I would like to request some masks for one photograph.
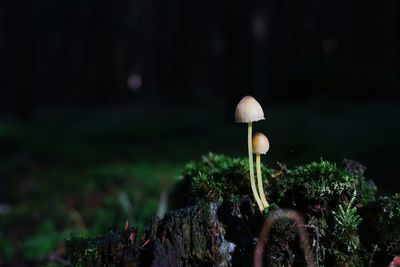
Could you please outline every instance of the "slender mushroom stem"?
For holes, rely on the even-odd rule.
[[[248,145],[249,161],[249,165],[250,177],[251,187],[253,194],[254,197],[261,212],[262,211],[264,210],[263,205],[259,196],[257,192],[255,181],[254,172],[253,160],[252,143],[252,122],[249,122],[248,125]]]
[[[261,169],[260,158],[261,158],[259,153],[256,153],[256,163],[257,177],[258,189],[264,209],[268,208],[269,206],[269,204],[266,199],[265,196],[263,185],[262,177],[261,173]]]

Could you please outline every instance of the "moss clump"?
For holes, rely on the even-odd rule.
[[[279,179],[273,184],[276,198],[275,201],[280,202],[286,197],[300,197],[299,201],[303,201],[319,203],[328,202],[328,203],[335,202],[344,194],[354,191],[356,184],[354,177],[343,169],[336,166],[337,164],[322,160],[319,162],[312,162],[312,163],[296,167],[293,169],[287,170],[285,175]]]
[[[274,223],[269,240],[266,247],[266,253],[267,255],[265,260],[268,266],[278,267],[279,266],[296,266],[296,264],[300,264],[299,259],[303,260],[302,253],[298,247],[298,234],[294,225],[294,222],[285,218],[281,218],[283,219],[279,219]],[[299,260],[295,255],[296,252],[298,252]],[[279,208],[275,206],[276,211],[279,212]]]
[[[327,161],[322,160],[288,169],[284,164],[279,164],[279,168],[275,170],[263,167],[264,179],[269,185],[266,190],[271,202],[283,207],[297,210],[304,214],[308,228],[318,233],[319,251],[318,260],[321,265],[340,266],[358,266],[363,264],[365,254],[360,242],[358,229],[361,219],[358,213],[358,207],[362,207],[375,199],[376,190],[372,183],[367,182],[363,175],[365,167],[354,161],[346,160],[343,167]],[[248,181],[248,169],[246,159],[234,159],[226,156],[210,154],[202,158],[201,162],[188,164],[182,174],[190,193],[190,198],[211,200],[216,199],[233,199],[239,195],[251,193]],[[297,234],[295,230],[293,232],[290,221],[276,221],[268,248],[273,251],[273,255],[268,254],[268,259],[289,263],[288,259],[295,257],[294,253],[297,249],[277,249],[287,246],[296,246]]]
[[[357,209],[354,205],[356,197],[356,190],[354,193],[349,203],[345,206],[341,204],[338,206],[336,210],[332,211],[333,221],[332,225],[333,231],[329,235],[328,239],[332,242],[326,242],[328,247],[328,252],[337,266],[348,266],[349,262],[351,262],[352,266],[363,266],[360,242],[358,230],[358,227],[362,219],[357,213]]]
[[[381,211],[377,217],[376,224],[377,228],[380,238],[377,244],[389,254],[394,255],[400,255],[400,195],[398,193],[390,197],[382,197],[378,202],[380,206]]]
[[[319,266],[372,266],[372,264],[387,265],[393,256],[400,254],[400,194],[389,197],[378,197],[373,183],[364,178],[365,167],[357,162],[346,160],[343,167],[327,161],[323,160],[291,168],[279,163],[275,170],[262,166],[266,190],[272,209],[278,212],[286,209],[295,210],[304,216],[304,223],[299,223],[283,217],[273,222],[264,257],[264,263],[270,266],[305,266],[304,254],[299,245],[299,232],[304,228],[312,244],[313,255],[318,261]],[[247,160],[212,154],[208,154],[198,162],[188,164],[182,172],[182,178],[172,196],[175,201],[174,208],[184,208],[170,213],[162,220],[154,219],[150,227],[149,233],[144,240],[150,240],[138,247],[140,256],[134,253],[128,257],[143,266],[157,265],[162,266],[210,266],[214,264],[228,266],[251,266],[256,240],[260,232],[265,215],[255,210],[252,202]],[[89,241],[77,238],[70,240],[68,246],[77,248],[82,252],[71,255],[71,261],[83,266],[90,261],[104,262],[103,255],[119,255],[114,251],[103,249],[93,253],[93,247],[127,247],[131,251],[135,251],[127,242],[127,234],[114,236],[124,236],[119,243],[101,242],[105,238]],[[88,258],[82,262],[82,257]]]
[[[322,160],[319,162],[314,162],[291,169],[283,168],[274,172],[282,175],[277,179],[271,179],[271,197],[278,205],[300,211],[306,218],[308,225],[313,228],[318,229],[319,235],[319,251],[318,260],[321,265],[338,266],[359,266],[363,261],[363,253],[360,244],[358,229],[361,219],[358,213],[357,207],[363,205],[360,194],[355,194],[359,188],[363,193],[367,191],[374,195],[374,193],[360,173],[356,174],[350,170],[338,166],[334,163]],[[373,199],[373,197],[369,196],[363,199]]]
[[[338,237],[339,240],[342,244],[347,252],[351,253],[356,251],[360,244],[358,237],[357,228],[361,221],[361,217],[357,213],[357,208],[352,206],[353,204],[354,198],[353,197],[346,209],[340,204],[337,210],[332,212],[335,223],[334,225],[333,234]]]
[[[400,255],[400,195],[399,193],[391,196],[384,196],[377,199],[377,201],[371,203],[362,210],[365,217],[365,221],[362,225],[361,230],[370,238],[362,240],[367,247],[372,247],[377,246],[379,250],[385,254],[392,255]]]
[[[376,198],[377,188],[372,180],[366,180],[364,174],[367,168],[363,165],[356,161],[351,160],[347,159],[343,159],[343,163],[345,171],[353,175],[356,184],[357,192],[358,192],[357,196],[359,203],[363,206],[375,200]]]
[[[136,246],[136,239],[138,228],[131,228],[124,231],[118,232],[112,231],[102,236],[91,239],[78,235],[73,235],[65,241],[66,252],[71,262],[72,266],[80,267],[99,266],[126,266],[135,267],[138,259],[138,250]]]
[[[185,203],[203,199],[210,201],[220,201],[224,199],[230,199],[235,198],[239,195],[251,194],[249,175],[248,163],[247,159],[233,158],[227,156],[210,153],[207,155],[202,157],[200,162],[192,162],[186,165],[181,174],[181,178],[182,180],[177,188],[176,195],[184,196],[186,199]],[[261,171],[264,175],[270,172],[263,166]]]
[[[85,266],[89,266],[90,264],[94,265],[97,260],[98,255],[97,254],[97,250],[95,246],[91,242],[90,238],[80,235],[72,234],[69,238],[65,240],[66,253],[71,261],[72,266],[80,267]]]

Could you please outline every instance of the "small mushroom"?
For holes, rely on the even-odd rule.
[[[264,117],[264,113],[260,105],[252,96],[246,96],[241,99],[236,108],[235,114],[235,118],[236,122],[241,123],[248,123],[248,145],[249,165],[250,179],[252,191],[255,199],[261,212],[264,209],[260,197],[257,192],[255,181],[254,172],[253,162],[252,141],[252,122],[253,122],[265,119]]]
[[[256,155],[256,166],[257,176],[258,190],[264,209],[268,208],[270,206],[269,205],[265,197],[262,178],[261,170],[261,166],[260,162],[261,154],[266,154],[270,147],[269,142],[267,138],[264,134],[257,132],[253,137],[253,141],[252,145],[253,151]]]

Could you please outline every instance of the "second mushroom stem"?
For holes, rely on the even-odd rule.
[[[265,210],[264,209],[263,204],[258,193],[257,194],[257,190],[255,182],[254,170],[253,161],[252,142],[252,124],[250,121],[248,124],[248,142],[249,162],[249,166],[250,176],[251,188],[255,199],[260,210],[261,211]]]
[[[257,177],[258,189],[264,209],[269,207],[269,205],[265,197],[261,172],[261,165],[260,161],[261,155],[258,153],[256,153],[256,165]]]

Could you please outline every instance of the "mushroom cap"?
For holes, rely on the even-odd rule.
[[[246,96],[241,99],[236,108],[235,113],[235,118],[236,122],[243,123],[247,123],[261,120],[265,119],[263,110],[260,104],[251,96]]]
[[[265,135],[261,133],[257,132],[258,133],[255,133],[253,137],[252,142],[253,153],[260,154],[266,154],[269,149],[270,145],[269,146],[269,141]]]

